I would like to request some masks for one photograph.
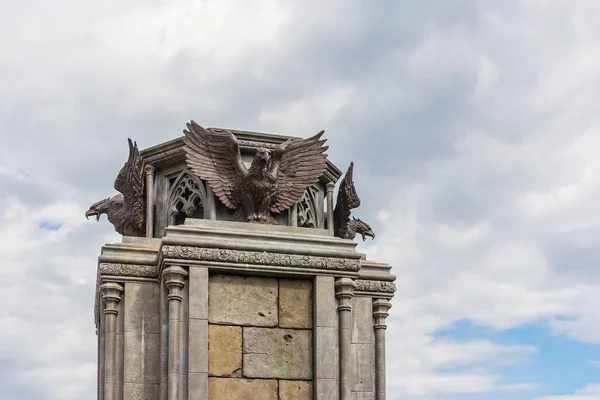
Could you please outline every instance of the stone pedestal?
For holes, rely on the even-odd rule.
[[[389,265],[370,262],[355,250],[356,242],[332,237],[327,229],[313,229],[288,226],[267,226],[207,219],[187,219],[183,225],[168,226],[160,239],[124,237],[122,243],[104,246],[99,260],[96,317],[99,345],[99,399],[157,400],[220,399],[328,399],[383,399],[385,395],[385,318],[395,289]]]

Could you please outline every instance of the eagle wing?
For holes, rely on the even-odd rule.
[[[320,139],[324,132],[322,131],[312,137],[304,139],[290,140],[281,144],[274,150],[272,158],[271,174],[276,177],[278,189],[273,196],[270,208],[271,212],[280,212],[299,202],[308,186],[316,182],[322,175],[326,168],[327,154],[323,154],[329,147],[322,145],[327,141]]]
[[[123,195],[123,215],[126,215],[131,225],[142,235],[145,228],[145,213],[144,190],[144,167],[142,158],[140,156],[137,144],[128,138],[129,150],[129,156],[127,161],[121,169],[114,183],[114,188]]]
[[[183,139],[186,145],[184,148],[188,165],[197,176],[207,181],[214,192],[225,205],[233,210],[241,205],[240,192],[243,179],[248,175],[248,171],[242,161],[237,139],[232,133],[226,130],[214,129],[205,129],[192,120],[187,126],[188,129],[183,131],[185,135]]]
[[[334,212],[334,234],[338,237],[344,237],[347,230],[348,223],[350,220],[351,210],[360,206],[360,199],[357,194],[353,179],[353,162],[351,162],[344,178],[340,184]]]

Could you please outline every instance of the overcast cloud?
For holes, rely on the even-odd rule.
[[[389,262],[398,278],[388,329],[388,397],[393,400],[600,400],[600,157],[600,2],[595,0],[405,1],[168,1],[0,0],[0,207],[0,399],[81,400],[96,398],[96,338],[92,312],[97,258],[102,243],[119,241],[110,224],[86,221],[83,215],[89,204],[113,194],[113,181],[127,156],[127,136],[144,148],[178,137],[192,118],[203,125],[304,136],[326,129],[331,160],[342,169],[355,160],[355,181],[363,204],[356,214],[373,225],[378,239],[359,246],[372,260]]]

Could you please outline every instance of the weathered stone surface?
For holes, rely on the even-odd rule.
[[[373,392],[351,392],[351,396],[350,399],[353,400],[375,400],[375,393]]]
[[[243,335],[243,373],[244,377],[261,378],[300,379],[312,379],[312,332],[307,330],[256,328],[244,328]]]
[[[316,392],[317,395],[316,400],[335,400],[339,399],[339,384],[337,379],[322,379],[318,378],[316,383],[317,387]]]
[[[124,286],[124,306],[125,310],[124,317],[124,332],[149,333],[160,333],[158,284],[152,283],[147,283],[127,282]]]
[[[188,397],[191,399],[208,399],[208,378],[207,373],[189,373],[188,378],[188,392],[193,395]]]
[[[309,280],[294,280],[280,279],[279,284],[279,327],[284,328],[303,328],[308,329],[312,328],[312,282]]]
[[[231,377],[237,377],[241,376],[242,360],[242,327],[232,326],[209,325],[209,350],[208,359],[209,367],[208,371],[210,376]]]
[[[260,326],[276,326],[278,321],[278,309],[277,305],[278,289],[277,279],[270,278],[248,277],[229,275],[210,275],[209,280],[209,323]]]
[[[207,373],[208,371],[208,322],[207,320],[194,319],[190,319],[189,324],[189,373]]]
[[[211,400],[246,400],[250,399],[273,400],[278,400],[278,385],[276,380],[249,379],[231,378],[226,378],[208,377],[208,398]]]
[[[189,286],[189,319],[208,319],[208,268],[193,266],[189,268],[188,288]]]
[[[352,359],[351,376],[352,390],[356,392],[375,392],[375,348],[374,344],[352,344]]]
[[[131,332],[124,332],[124,376],[123,378],[125,383],[159,383],[160,367],[160,334],[142,334]]]
[[[315,373],[317,378],[333,379],[337,379],[339,374],[338,338],[339,334],[337,329],[333,327],[317,327],[316,332]]]
[[[333,277],[325,276],[317,276],[315,280],[315,295],[316,320],[315,326],[333,327],[336,326],[337,318],[337,312],[335,292],[334,279]]]
[[[371,297],[354,297],[352,301],[353,302],[352,309],[352,337],[351,339],[352,343],[374,343],[374,330],[373,307],[373,301]]]
[[[292,381],[281,380],[279,383],[279,400],[312,400],[312,383],[309,381]]]
[[[160,392],[158,384],[143,384],[125,383],[123,389],[123,398],[127,400],[159,400],[159,392]]]

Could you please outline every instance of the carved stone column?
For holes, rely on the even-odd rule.
[[[351,353],[351,336],[352,314],[352,300],[356,283],[351,278],[338,278],[335,283],[336,295],[338,299],[339,335],[339,349],[340,361],[339,365],[340,371],[340,400],[350,400],[351,396],[351,379],[350,375],[352,358]]]
[[[295,204],[290,208],[290,218],[289,216],[290,221],[289,222],[290,226],[297,226],[298,220],[298,206],[299,205]]]
[[[216,212],[215,195],[210,185],[206,184],[206,203],[205,208],[207,211],[204,218],[212,220],[216,220]]]
[[[185,284],[185,279],[188,274],[186,270],[178,266],[169,266],[163,272],[163,278],[168,291],[167,299],[169,312],[168,317],[168,382],[168,400],[180,400],[181,392],[179,375],[181,370],[180,359],[180,329],[182,290]]]
[[[327,218],[326,216],[327,224],[327,228],[331,236],[335,235],[334,234],[333,207],[333,194],[335,183],[329,181],[326,186],[327,211]]]
[[[389,310],[391,307],[391,303],[385,299],[374,299],[373,304],[374,327],[375,331],[376,361],[376,400],[385,400],[386,396],[386,369],[385,346],[385,331],[387,327],[385,323],[385,320],[389,314]]]
[[[101,294],[104,305],[105,323],[104,329],[105,343],[105,360],[104,365],[105,369],[104,376],[104,400],[113,400],[117,397],[116,390],[116,373],[117,366],[116,360],[117,356],[116,352],[117,342],[116,334],[117,326],[118,306],[124,289],[120,284],[110,282],[100,285],[99,290]]]
[[[147,164],[145,165],[146,183],[146,237],[151,238],[153,237],[154,217],[154,174],[155,170],[154,166]]]

